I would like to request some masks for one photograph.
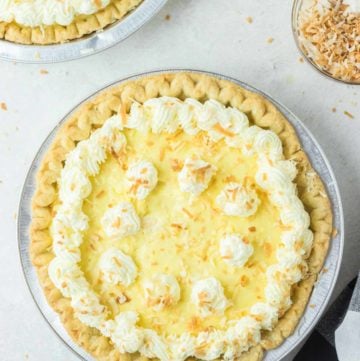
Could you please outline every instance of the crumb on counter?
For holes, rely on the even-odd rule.
[[[304,58],[302,57],[300,57],[299,60],[300,63],[304,63]]]
[[[40,69],[40,74],[48,74],[49,72],[45,69]]]
[[[334,107],[331,109],[334,114],[337,110],[336,107]]]
[[[171,19],[171,15],[169,14],[168,14],[165,16],[165,20],[168,21]]]
[[[249,15],[246,19],[246,21],[248,24],[252,24],[253,22],[253,18],[250,16]]]
[[[348,111],[344,111],[344,114],[351,119],[354,119],[353,113],[352,115],[349,111],[348,113]]]
[[[267,43],[270,44],[274,42],[274,38],[270,37],[267,39]]]
[[[333,238],[337,236],[338,232],[339,231],[335,228],[333,228],[332,235]]]
[[[5,102],[0,102],[0,107],[3,111],[7,111],[8,110],[7,105]]]

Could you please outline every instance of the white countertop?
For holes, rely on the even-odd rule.
[[[291,1],[238,0],[229,2],[212,0],[169,0],[168,4],[153,20],[124,42],[100,54],[80,60],[52,65],[30,65],[0,62],[0,103],[5,101],[8,111],[0,110],[0,226],[0,354],[3,361],[32,360],[72,361],[78,360],[59,340],[49,328],[36,308],[25,283],[19,260],[16,236],[16,214],[20,192],[25,175],[36,152],[47,134],[68,111],[85,97],[109,83],[135,73],[164,68],[190,68],[218,72],[246,82],[270,94],[294,112],[312,132],[322,146],[332,165],[341,191],[345,214],[346,237],[343,264],[337,288],[338,291],[355,276],[360,266],[360,162],[360,87],[350,86],[333,81],[324,77],[307,64],[299,61],[300,55],[293,41],[291,29]],[[344,115],[344,110],[354,115],[354,120]],[[250,25],[246,20],[250,15],[254,20]],[[270,44],[266,41],[271,37],[275,40]],[[41,74],[42,69],[48,70],[48,74]],[[171,15],[170,20],[164,20],[167,14]]]

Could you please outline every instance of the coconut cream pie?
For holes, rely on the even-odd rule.
[[[158,359],[162,361],[203,360],[261,360],[264,350],[276,347],[292,333],[300,318],[326,255],[332,228],[332,212],[323,184],[309,162],[292,127],[278,110],[265,99],[230,82],[205,75],[180,72],[139,78],[110,88],[82,106],[63,125],[41,165],[33,207],[31,254],[45,295],[73,339],[98,360],[137,360]]]
[[[122,18],[128,13],[140,4],[142,0],[65,0],[61,1],[55,0],[0,0],[0,39],[5,39],[13,42],[25,44],[49,44],[60,43],[75,39],[102,29],[108,25]]]

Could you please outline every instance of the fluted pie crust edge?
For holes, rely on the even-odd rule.
[[[15,22],[7,23],[0,20],[0,38],[12,42],[22,44],[45,45],[68,42],[68,41],[80,38],[84,36],[100,30],[113,23],[121,19],[140,4],[143,0],[112,0],[110,4],[105,7],[94,14],[77,16],[70,25],[64,26],[58,24],[33,27],[21,25]]]
[[[319,176],[314,170],[302,148],[294,129],[276,107],[262,96],[244,89],[234,83],[203,74],[183,72],[165,74],[145,76],[116,85],[104,91],[79,107],[63,125],[58,132],[50,148],[42,161],[37,177],[37,187],[32,203],[31,243],[30,250],[32,262],[36,268],[39,280],[49,303],[59,315],[63,324],[75,342],[99,360],[115,361],[148,360],[147,358],[138,354],[121,355],[112,343],[96,329],[86,326],[75,318],[69,299],[65,298],[52,283],[48,275],[48,266],[54,255],[51,248],[52,242],[49,230],[52,219],[53,205],[57,198],[57,183],[66,156],[75,146],[77,142],[88,138],[93,130],[101,126],[105,120],[117,112],[122,103],[129,111],[131,103],[135,100],[141,103],[150,98],[165,96],[177,97],[183,99],[190,97],[203,102],[210,98],[215,99],[226,105],[234,107],[247,114],[250,121],[260,127],[271,130],[279,136],[282,142],[285,158],[294,160],[297,164],[298,174],[295,180],[299,196],[311,218],[311,229],[314,234],[314,244],[308,261],[309,269],[307,276],[300,282],[292,286],[292,295],[293,305],[280,319],[273,331],[262,332],[262,342],[242,355],[238,360],[245,361],[257,361],[262,359],[265,350],[274,348],[281,344],[285,338],[291,335],[302,316],[315,282],[322,268],[327,252],[332,232],[332,215],[331,206],[324,186]]]

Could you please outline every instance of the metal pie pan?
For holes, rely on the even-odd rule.
[[[167,0],[144,0],[141,4],[123,18],[108,26],[104,29],[75,40],[60,44],[48,45],[28,45],[18,44],[5,40],[0,40],[0,59],[26,63],[54,63],[82,58],[97,53],[115,45],[125,39],[137,30],[158,13],[165,4]]]
[[[30,242],[29,228],[31,221],[31,200],[34,194],[36,185],[36,177],[42,158],[49,148],[59,128],[81,104],[90,100],[100,92],[126,81],[133,80],[145,76],[173,72],[192,72],[205,74],[230,81],[250,91],[260,94],[275,105],[295,128],[304,150],[308,156],[314,168],[321,177],[327,189],[332,205],[334,220],[333,220],[337,233],[332,239],[324,266],[328,272],[322,272],[315,285],[308,304],[317,307],[307,307],[293,334],[287,338],[280,346],[267,352],[264,361],[278,361],[283,359],[303,341],[314,327],[326,308],[336,282],[340,267],[342,257],[344,240],[344,225],[342,205],[338,188],[332,169],[320,146],[302,122],[284,106],[274,100],[268,95],[240,81],[214,73],[182,69],[176,70],[172,69],[145,73],[129,77],[113,83],[101,89],[84,100],[73,108],[60,122],[47,137],[40,148],[33,161],[24,183],[19,207],[18,228],[18,239],[20,256],[24,274],[30,291],[40,311],[52,329],[69,348],[84,360],[92,361],[95,359],[87,353],[72,340],[64,328],[57,313],[48,305],[37,278],[36,271],[30,260],[29,248]]]

